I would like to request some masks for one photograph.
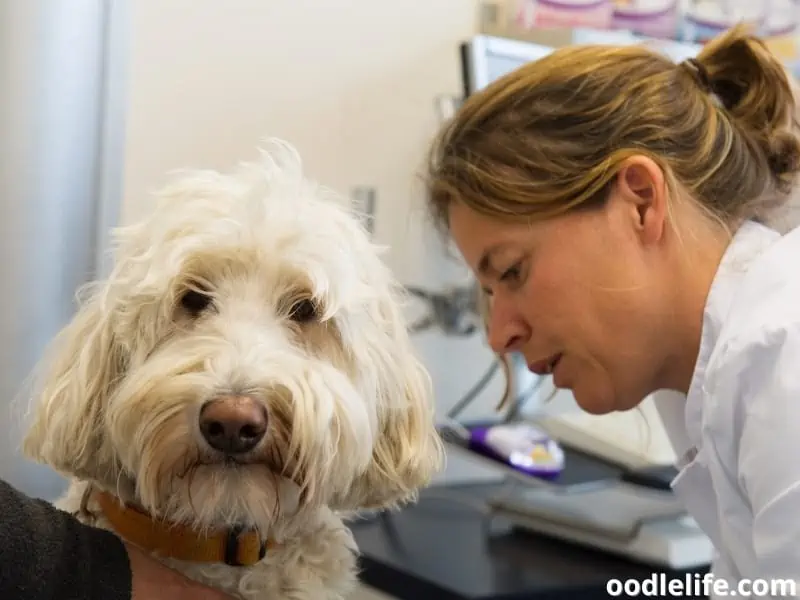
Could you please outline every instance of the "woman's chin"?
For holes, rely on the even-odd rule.
[[[570,388],[576,402],[581,409],[589,414],[602,415],[620,410],[619,404],[611,386],[607,383],[600,381],[596,378],[583,378]]]

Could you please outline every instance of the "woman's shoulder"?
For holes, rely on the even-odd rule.
[[[755,305],[738,315],[732,310],[727,323],[723,327],[712,357],[707,366],[705,392],[709,404],[736,418],[743,417],[755,410],[760,410],[761,404],[766,403],[777,411],[781,402],[788,401],[800,407],[800,294],[793,301],[788,297],[775,301],[774,297]]]
[[[737,283],[729,292],[732,296],[725,315],[720,324],[716,343],[714,367],[727,370],[739,363],[759,363],[769,360],[777,360],[779,354],[785,353],[800,343],[800,228],[781,237],[748,263]]]
[[[800,229],[778,238],[765,236],[766,243],[743,264],[729,267],[737,269],[724,289],[724,298],[718,300],[715,316],[704,327],[704,344],[710,348],[707,358],[697,367],[701,385],[703,421],[708,426],[736,437],[746,421],[755,415],[759,421],[768,412],[794,414],[800,423],[800,264]]]

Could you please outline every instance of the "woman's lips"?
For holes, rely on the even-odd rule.
[[[529,364],[529,370],[534,373],[540,376],[551,374],[561,358],[561,354],[556,354],[546,358]]]

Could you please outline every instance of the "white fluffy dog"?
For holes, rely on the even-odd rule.
[[[56,341],[34,399],[33,423],[23,447],[28,455],[72,477],[71,488],[57,506],[149,550],[186,575],[247,600],[328,600],[346,598],[357,577],[357,549],[341,515],[353,510],[395,506],[412,498],[443,464],[442,445],[435,431],[430,380],[412,349],[399,306],[399,288],[357,220],[323,190],[304,178],[298,157],[290,146],[274,141],[274,152],[230,175],[208,172],[189,173],[161,192],[155,213],[146,221],[118,230],[116,264],[108,280],[91,285],[89,297]]]

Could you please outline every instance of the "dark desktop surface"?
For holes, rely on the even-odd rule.
[[[609,598],[607,583],[610,579],[647,581],[664,571],[582,546],[515,529],[501,517],[488,518],[481,502],[501,489],[497,483],[471,485],[434,487],[423,492],[418,503],[397,512],[350,524],[361,551],[362,581],[391,596],[404,600],[540,600]],[[626,476],[622,469],[567,448],[567,468],[558,480],[559,484],[583,483]],[[707,566],[694,570],[664,572],[666,579],[685,579],[707,572]]]

